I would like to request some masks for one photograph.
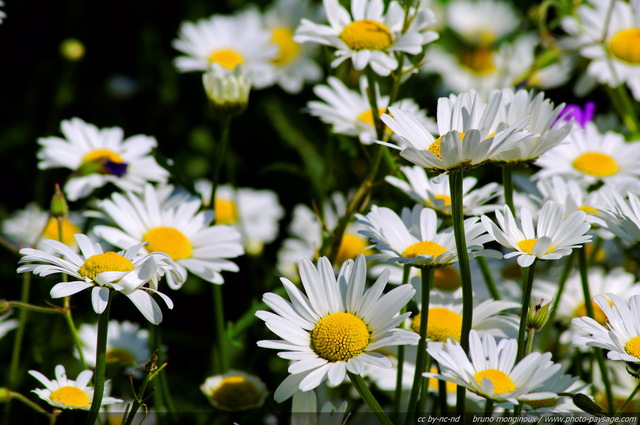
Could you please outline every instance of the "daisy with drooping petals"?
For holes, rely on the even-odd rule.
[[[138,135],[124,139],[123,130],[118,127],[100,129],[78,118],[61,121],[61,131],[65,138],[53,137],[38,138],[38,143],[41,147],[37,154],[39,160],[38,169],[59,168],[67,168],[74,171],[64,186],[65,195],[71,201],[89,196],[92,191],[109,183],[113,183],[121,189],[139,192],[146,182],[166,182],[169,173],[158,164],[150,152],[158,145],[154,137]]]
[[[397,328],[411,313],[399,314],[400,309],[407,304],[415,292],[411,285],[401,285],[383,295],[389,273],[383,273],[373,286],[365,291],[366,273],[365,256],[359,255],[355,262],[350,260],[344,263],[336,277],[332,265],[325,257],[320,258],[316,267],[308,260],[301,261],[299,266],[304,294],[288,279],[281,280],[291,300],[290,302],[273,293],[265,293],[263,300],[275,313],[260,310],[255,315],[263,320],[268,328],[283,339],[258,341],[258,346],[280,350],[279,356],[293,361],[289,368],[290,374],[275,391],[274,397],[276,401],[281,402],[289,398],[298,390],[307,391],[314,389],[327,378],[330,386],[338,385],[345,379],[347,371],[359,375],[363,373],[366,363],[390,368],[392,362],[386,357],[376,351],[387,346],[413,344],[418,343],[418,334]]]
[[[616,188],[610,186],[603,189],[602,193],[608,203],[608,207],[602,212],[601,217],[603,221],[603,226],[609,231],[631,245],[634,245],[640,242],[640,200],[638,196],[630,192],[626,192],[626,198],[622,196]]]
[[[225,411],[243,411],[261,408],[269,392],[265,384],[259,377],[245,372],[235,370],[231,370],[224,374],[208,377],[200,388],[211,404],[216,408]]]
[[[104,252],[101,246],[92,242],[86,235],[78,234],[74,236],[81,252],[77,254],[66,245],[56,240],[47,239],[41,242],[45,250],[25,248],[20,251],[23,256],[20,260],[21,266],[17,269],[18,273],[31,272],[40,276],[48,276],[52,274],[61,273],[74,277],[79,280],[58,283],[49,291],[53,299],[69,296],[90,288],[93,308],[96,313],[101,314],[108,304],[110,289],[125,294],[150,323],[157,324],[162,321],[162,313],[151,294],[158,294],[170,309],[173,305],[172,301],[165,295],[157,291],[159,279],[166,274],[174,281],[183,283],[187,276],[179,270],[177,265],[165,253],[155,252],[144,255],[138,255],[145,243],[139,243],[121,252]]]
[[[118,226],[97,225],[94,229],[95,234],[115,246],[122,247],[142,242],[149,243],[145,249],[149,252],[157,251],[167,254],[175,262],[182,273],[190,272],[209,282],[219,284],[225,281],[220,271],[238,271],[238,266],[226,258],[234,258],[244,253],[239,232],[231,226],[223,225],[210,225],[214,218],[212,210],[199,211],[202,204],[200,198],[179,196],[180,202],[174,202],[169,198],[164,198],[152,185],[146,185],[142,197],[128,191],[125,195],[114,193],[111,199],[98,201],[97,205],[101,213]],[[183,282],[176,282],[169,275],[167,281],[173,289],[178,289]]]
[[[382,0],[353,0],[350,14],[337,0],[324,0],[323,2],[329,25],[320,25],[303,18],[293,38],[299,42],[313,42],[336,48],[336,57],[331,66],[336,67],[345,60],[351,59],[355,69],[362,70],[368,65],[379,75],[386,76],[399,67],[395,52],[402,52],[412,55],[416,55],[422,52],[424,46],[438,38],[438,33],[426,30],[435,20],[432,12],[424,7],[409,10],[410,16],[406,18],[404,8],[396,1],[391,1],[386,10]],[[404,29],[405,22],[410,22]]]
[[[37,395],[52,406],[62,409],[73,409],[90,410],[93,397],[94,389],[88,385],[93,375],[93,371],[87,370],[81,372],[75,380],[67,379],[64,365],[56,365],[55,372],[56,379],[50,380],[41,373],[30,369],[29,374],[42,383],[46,387],[43,389],[35,389],[31,391]],[[112,397],[102,397],[101,406],[123,401]]]
[[[214,62],[230,72],[239,66],[251,77],[252,85],[258,89],[273,84],[273,70],[270,62],[278,57],[278,46],[271,43],[271,35],[264,26],[260,12],[253,8],[249,8],[232,16],[216,15],[194,22],[183,22],[178,32],[178,38],[173,41],[172,46],[186,55],[175,58],[175,65],[180,72],[199,71],[206,71]]]
[[[550,200],[543,205],[538,218],[537,226],[535,229],[531,212],[526,208],[521,209],[519,222],[516,221],[509,207],[505,206],[503,212],[495,211],[498,226],[486,216],[480,217],[488,233],[501,245],[514,251],[505,254],[504,258],[517,257],[518,264],[522,267],[529,267],[536,259],[547,260],[554,260],[570,254],[573,248],[578,248],[591,241],[592,235],[586,235],[591,226],[586,220],[586,213],[582,211],[576,211],[565,218],[565,206]]]
[[[573,343],[580,346],[591,346],[598,347],[608,350],[607,356],[610,360],[640,363],[640,295],[633,295],[627,303],[614,293],[606,293],[608,299],[602,296],[594,296],[594,301],[601,309],[606,317],[606,328],[595,320],[588,317],[573,318],[572,325],[577,329],[578,334],[574,336]]]

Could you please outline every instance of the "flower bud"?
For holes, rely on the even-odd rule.
[[[546,324],[550,316],[551,311],[551,307],[550,303],[544,304],[541,303],[545,300],[541,299],[539,304],[533,301],[528,311],[527,316],[527,326],[529,329],[533,329],[537,332],[541,330]]]
[[[203,83],[205,91],[215,111],[221,115],[235,116],[239,115],[246,109],[251,88],[251,82],[249,77],[243,73],[240,66],[236,67],[232,72],[226,70],[214,63],[211,68],[207,72],[203,74]]]
[[[51,200],[50,209],[51,216],[60,219],[67,217],[69,210],[64,194],[61,190],[59,184],[55,183],[55,191],[53,196]]]
[[[11,392],[9,389],[0,387],[0,403],[5,403],[11,400],[12,396]]]

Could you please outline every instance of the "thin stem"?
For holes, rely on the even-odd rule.
[[[172,398],[170,394],[166,375],[164,374],[158,376],[158,389],[154,393],[154,399],[156,403],[156,407],[160,409],[165,409],[175,420],[175,409],[172,402]],[[151,325],[149,328],[150,338],[149,336],[150,346],[150,351],[153,353],[162,353],[162,337],[160,328],[156,325]],[[157,356],[153,358],[157,360]],[[153,373],[155,377],[155,372],[153,372]]]
[[[351,372],[347,372],[350,379],[356,389],[362,398],[383,425],[393,425],[393,423],[384,411],[373,395],[364,381],[360,375],[355,374]]]
[[[404,358],[405,354],[404,345],[398,346],[397,364],[396,385],[393,404],[394,410],[394,423],[399,423],[400,407],[402,403],[403,381]],[[411,269],[410,265],[403,265],[403,272],[402,283],[405,284],[408,282]],[[401,315],[404,311],[405,307],[402,308]]]
[[[551,331],[553,323],[554,323],[557,309],[562,295],[565,287],[566,282],[571,272],[573,264],[573,260],[575,256],[575,251],[571,251],[573,252],[566,258],[560,278],[558,282],[558,289],[554,298],[550,312],[549,318],[547,322],[550,326],[546,327],[543,334],[543,341],[546,342]]]
[[[213,298],[215,319],[217,351],[219,357],[218,362],[213,363],[218,365],[218,370],[216,371],[220,374],[226,373],[229,369],[229,362],[227,350],[228,343],[227,342],[224,314],[224,307],[222,290],[222,286],[218,284],[213,284]]]
[[[532,352],[533,348],[534,337],[536,332],[537,331],[533,328],[529,328],[528,331],[527,341],[526,348],[524,355],[525,356]]]
[[[105,383],[106,357],[109,319],[110,310],[112,302],[113,291],[109,289],[109,293],[106,307],[102,314],[100,314],[98,322],[97,335],[96,364],[94,379],[94,393],[89,414],[84,425],[92,425],[96,422],[103,398]]]
[[[509,207],[514,216],[516,215],[513,199],[513,165],[509,164],[504,164],[501,166],[502,170],[502,180],[504,191],[505,204]]]
[[[46,314],[65,314],[61,309],[49,307],[43,307],[34,305],[19,301],[10,301],[5,304],[10,308],[15,308],[23,310]]]
[[[491,270],[490,270],[485,257],[480,257],[480,256],[475,258],[479,266],[485,282],[487,288],[490,294],[494,300],[502,300],[492,275]]]
[[[516,359],[517,363],[524,357],[525,347],[525,342],[527,319],[527,315],[530,304],[534,273],[537,259],[529,266],[522,269],[523,286],[522,303],[520,323],[517,342],[518,342],[518,347]]]
[[[620,415],[631,401],[634,400],[635,395],[640,391],[640,382],[639,380],[638,384],[629,396],[625,401],[618,409],[615,413],[616,417]]]
[[[35,411],[48,417],[51,423],[55,422],[55,418],[60,414],[58,413],[51,413],[47,411],[23,395],[17,392],[9,391],[9,397],[12,399],[16,399],[21,402]]]
[[[19,323],[16,332],[13,347],[8,379],[8,384],[9,388],[13,388],[16,386],[17,376],[19,372],[19,365],[21,354],[21,349],[28,318],[28,309],[22,309],[18,316]],[[29,298],[31,279],[31,273],[28,272],[23,274],[20,306],[27,305]]]
[[[151,373],[148,369],[144,380],[132,404],[131,409],[124,420],[123,419],[122,425],[130,425],[132,422],[139,408],[144,402],[146,389],[149,383],[166,367],[167,363],[164,364]]]
[[[68,296],[64,298],[64,316],[75,344],[77,350],[79,354],[79,359],[82,365],[84,371],[87,369],[87,365],[82,348],[82,344],[79,338],[78,332],[73,319],[71,310],[70,301],[70,297]],[[63,275],[65,282],[67,278],[66,275]]]
[[[219,182],[222,165],[224,161],[229,140],[231,117],[227,115],[222,115],[220,118],[221,133],[218,141],[219,149],[217,155],[214,159],[214,167],[212,173],[212,184],[210,202],[211,209],[215,210],[215,195]]]
[[[485,402],[484,416],[487,417],[492,415],[494,407],[494,404],[493,400],[489,399],[486,399]]]
[[[377,136],[378,140],[382,140],[384,136],[384,124],[381,120],[379,110],[379,106],[377,98],[375,74],[369,65],[366,69],[366,74],[368,85],[367,91],[369,102],[371,109],[373,121]]]
[[[447,391],[447,387],[446,389],[447,382],[443,380],[438,380],[438,395],[441,415],[448,415]],[[436,362],[437,372],[439,374],[443,374],[439,363]],[[429,379],[434,379],[433,377]]]

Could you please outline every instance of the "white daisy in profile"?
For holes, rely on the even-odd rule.
[[[579,346],[598,347],[608,350],[607,356],[610,360],[640,363],[640,295],[633,295],[627,303],[616,294],[609,292],[606,298],[602,296],[595,296],[594,301],[602,310],[606,319],[607,328],[589,317],[582,317],[573,319],[572,324],[577,330],[578,334],[574,336],[573,343]]]
[[[166,182],[169,173],[158,164],[152,155],[152,149],[158,145],[154,137],[137,135],[124,139],[123,129],[116,127],[100,129],[78,118],[61,121],[61,132],[65,138],[53,137],[38,138],[38,143],[42,148],[37,153],[39,169],[58,168],[67,168],[73,171],[63,189],[68,200],[73,201],[89,196],[93,190],[111,182],[121,189],[140,192],[146,182]]]
[[[368,237],[379,252],[368,256],[368,260],[381,260],[391,262],[397,262],[415,267],[443,267],[457,262],[457,252],[453,229],[438,230],[440,223],[434,210],[417,205],[413,209],[403,208],[400,217],[392,209],[372,205],[371,212],[364,216],[356,213],[357,221],[367,227],[359,232]],[[483,244],[491,239],[477,217],[465,219],[464,224],[468,251],[471,256],[487,254],[491,252],[484,252]]]
[[[364,144],[373,144],[377,138],[373,115],[367,93],[368,85],[366,77],[360,78],[360,92],[351,90],[339,79],[335,77],[328,77],[327,81],[328,85],[318,85],[314,87],[314,92],[322,101],[316,100],[308,102],[307,106],[310,114],[318,117],[324,122],[332,126],[332,132],[352,136],[358,136],[360,141]],[[412,99],[403,99],[395,102],[393,106],[413,115],[426,128],[433,132],[438,132],[434,121],[426,115],[425,111],[420,109]],[[389,105],[389,97],[380,95],[378,86],[376,86],[379,115],[385,114]],[[396,136],[395,141],[399,141]]]
[[[133,371],[134,367],[149,361],[150,354],[149,345],[149,332],[145,329],[141,329],[138,324],[128,321],[109,320],[108,329],[106,351],[106,364],[125,366],[128,374]],[[94,367],[95,363],[97,348],[97,324],[82,324],[78,330],[78,335],[82,348],[83,356],[86,361],[88,366]],[[79,358],[79,354],[76,349],[74,355]]]
[[[278,235],[279,227],[279,222],[283,217],[285,212],[279,202],[277,193],[269,189],[235,188],[229,185],[219,185],[216,189],[215,212],[215,224],[230,225],[237,229],[242,236],[243,246],[247,253],[254,255],[258,255],[263,251],[264,245],[273,242]],[[211,181],[199,178],[194,184],[195,190],[202,196],[204,206],[210,206],[211,190]]]
[[[230,16],[216,15],[194,22],[183,22],[178,32],[178,38],[173,40],[172,46],[185,55],[175,58],[175,66],[180,72],[199,71],[207,71],[212,64],[216,63],[228,71],[233,71],[238,65],[250,76],[254,87],[258,89],[273,84],[273,70],[271,61],[277,58],[279,47],[271,42],[272,36],[263,25],[262,18],[259,11],[254,8],[249,8]]]
[[[201,391],[213,406],[218,409],[225,411],[243,411],[261,408],[263,405],[269,392],[265,384],[258,376],[241,371],[235,370],[231,370],[224,374],[208,377],[200,387]]]
[[[640,198],[631,192],[626,192],[626,196],[623,196],[616,187],[609,186],[601,190],[608,204],[605,210],[601,212],[601,217],[603,221],[603,225],[607,230],[627,243],[633,245],[637,244],[640,240]]]
[[[627,2],[619,0],[590,0],[578,7],[576,11],[577,17],[569,16],[564,18],[561,22],[562,27],[571,37],[563,41],[567,47],[579,50],[580,55],[591,60],[587,68],[587,74],[601,83],[614,87],[624,83],[628,86],[636,100],[640,100],[640,24],[640,1],[634,0]]]
[[[306,18],[316,21],[320,19],[322,12],[321,8],[307,0],[275,0],[263,15],[266,28],[271,34],[271,43],[278,45],[278,55],[271,60],[275,82],[288,93],[295,94],[301,91],[305,83],[318,81],[322,76],[322,68],[314,61],[312,56],[318,52],[317,46],[309,44],[301,44],[293,40],[294,33],[299,24],[301,19]]]
[[[364,256],[360,255],[354,262],[350,260],[344,263],[336,277],[333,267],[325,257],[320,258],[316,267],[308,260],[301,261],[299,266],[304,293],[285,277],[281,280],[290,298],[290,302],[273,293],[265,293],[262,300],[275,312],[257,311],[256,316],[265,321],[266,327],[283,339],[258,341],[258,346],[280,350],[278,356],[293,361],[288,369],[290,374],[275,391],[274,397],[276,401],[281,402],[289,398],[298,390],[307,391],[314,389],[327,379],[330,386],[335,386],[343,382],[348,372],[359,375],[363,373],[367,363],[389,368],[391,364],[388,358],[377,351],[385,347],[397,345],[416,344],[419,337],[413,332],[397,328],[411,313],[399,314],[401,308],[409,302],[414,293],[412,285],[400,285],[383,295],[389,273],[384,273],[369,289],[365,289],[367,271]]]
[[[547,178],[552,175],[559,175],[564,178],[581,179],[589,185],[601,181],[608,184],[619,185],[637,184],[640,174],[637,164],[640,160],[640,141],[632,142],[627,142],[621,134],[611,131],[600,133],[594,123],[588,121],[583,128],[576,128],[566,137],[566,142],[557,146],[538,158],[534,164],[542,168],[534,175],[534,179]]]
[[[535,389],[542,387],[549,379],[556,378],[561,366],[552,362],[550,353],[532,352],[516,364],[517,344],[516,339],[502,339],[498,344],[492,334],[487,334],[481,339],[475,330],[471,330],[469,336],[469,356],[465,353],[458,341],[451,340],[438,348],[427,348],[428,353],[440,364],[441,374],[426,372],[422,374],[426,377],[435,378],[460,385],[481,396],[495,401],[516,404],[520,401],[542,400],[557,397],[555,392],[544,389],[540,391]]]
[[[166,254],[177,263],[178,268],[184,275],[188,271],[211,283],[221,284],[225,281],[220,271],[238,271],[238,266],[227,258],[234,258],[244,253],[240,233],[229,225],[211,225],[214,218],[212,210],[200,211],[202,204],[199,197],[178,197],[182,202],[177,203],[163,197],[162,187],[159,191],[151,185],[147,185],[141,197],[129,191],[124,195],[117,193],[113,194],[111,199],[97,201],[97,206],[101,213],[118,227],[106,225],[96,225],[92,231],[98,236],[118,248],[144,242],[148,244],[144,249],[148,252],[161,252]],[[175,281],[169,275],[167,281],[172,289],[178,289],[183,282]]]
[[[54,407],[62,409],[71,409],[90,410],[94,392],[94,388],[88,385],[93,375],[93,371],[89,370],[82,371],[75,380],[67,379],[64,365],[57,365],[55,368],[55,379],[50,380],[40,372],[31,369],[28,373],[43,384],[46,388],[31,390],[43,400]],[[100,405],[107,405],[123,401],[112,397],[103,397]]]
[[[505,37],[514,31],[520,25],[521,17],[510,3],[494,0],[453,0],[446,5],[445,17],[447,26],[452,30],[469,45],[490,45]]]
[[[426,207],[431,208],[444,215],[451,215],[451,193],[448,179],[437,182],[429,178],[425,169],[419,166],[406,166],[400,168],[407,181],[398,178],[394,176],[387,176],[385,180],[405,193],[416,202]],[[495,211],[501,206],[494,204],[488,202],[497,197],[502,190],[501,186],[494,182],[490,182],[479,188],[473,189],[477,183],[477,178],[468,176],[463,179],[463,214],[469,216],[480,215]]]
[[[576,406],[573,401],[572,396],[580,394],[591,399],[587,391],[591,384],[583,383],[579,378],[564,374],[562,370],[558,370],[555,375],[544,381],[540,386],[533,389],[533,392],[549,392],[556,393],[558,396],[544,399],[532,399],[524,402],[524,410],[528,412],[543,413],[554,413],[585,412]]]
[[[344,61],[351,59],[356,70],[363,70],[367,65],[379,75],[386,76],[399,67],[395,54],[401,52],[412,55],[421,53],[425,45],[437,39],[438,33],[427,30],[435,20],[433,13],[425,7],[410,10],[407,17],[403,8],[398,1],[391,1],[386,9],[382,0],[354,0],[351,4],[351,13],[336,0],[324,0],[323,2],[329,25],[317,24],[307,19],[303,19],[294,36],[295,41],[317,43],[336,48],[335,57],[331,65],[336,67]]]
[[[586,234],[592,226],[586,221],[586,213],[582,211],[575,211],[568,216],[565,215],[565,205],[548,200],[541,208],[535,228],[531,212],[526,208],[522,208],[520,214],[520,220],[516,221],[509,207],[505,205],[503,212],[497,211],[495,213],[498,226],[486,216],[480,217],[487,231],[498,243],[507,248],[515,250],[504,255],[505,259],[516,257],[518,264],[522,267],[529,267],[536,259],[547,260],[554,260],[570,254],[574,248],[578,248],[591,241],[592,236]]]
[[[74,236],[80,250],[79,255],[59,241],[48,239],[41,242],[45,250],[23,248],[20,252],[23,256],[20,260],[21,266],[17,269],[18,273],[31,272],[42,277],[61,272],[78,280],[58,283],[49,291],[52,298],[66,297],[92,287],[91,298],[94,311],[101,315],[108,303],[110,290],[114,290],[125,295],[152,324],[159,324],[162,320],[162,313],[152,294],[160,296],[170,309],[174,306],[169,297],[157,291],[159,279],[166,275],[176,282],[183,283],[187,276],[179,270],[177,265],[165,253],[155,252],[144,255],[139,255],[144,243],[139,243],[117,253],[112,251],[104,252],[100,244],[94,243],[85,234],[78,234]]]

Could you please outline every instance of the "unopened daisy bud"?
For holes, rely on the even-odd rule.
[[[5,403],[10,401],[12,397],[11,391],[9,389],[0,387],[0,403]]]
[[[549,303],[542,305],[543,299],[541,299],[539,304],[535,302],[537,301],[533,301],[528,311],[527,318],[527,326],[529,329],[533,329],[537,332],[541,330],[546,324],[550,316],[551,310]]]
[[[209,71],[203,74],[203,83],[206,94],[211,102],[213,107],[216,112],[222,115],[235,116],[239,115],[246,109],[251,88],[251,80],[242,70],[240,66],[236,67],[233,72],[227,71],[217,64],[213,64]]]
[[[267,396],[268,392],[266,386],[262,380],[256,376],[244,372],[231,370],[225,374],[209,377],[200,387],[204,394],[215,408],[227,411],[242,411],[260,408],[263,404]]]
[[[67,218],[69,210],[64,194],[61,190],[59,184],[55,183],[55,191],[51,201],[50,210],[51,216],[60,219]]]
[[[76,61],[82,59],[85,53],[85,48],[82,42],[74,38],[69,38],[64,40],[60,45],[60,54],[66,59],[70,61]]]

